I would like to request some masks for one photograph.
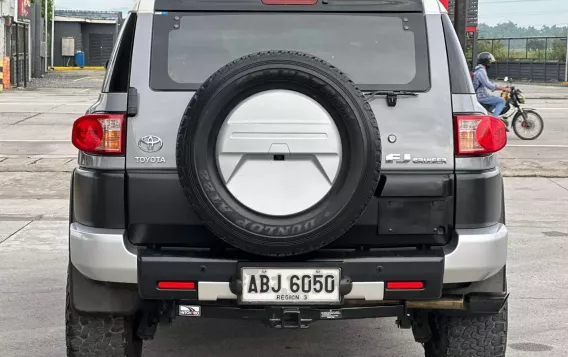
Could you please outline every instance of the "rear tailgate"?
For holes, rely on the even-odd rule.
[[[276,7],[267,5],[268,11],[232,12],[227,6],[257,6],[259,2],[240,1],[230,5],[225,1],[193,2],[178,3],[157,0],[155,13],[139,14],[131,81],[139,95],[138,115],[129,119],[126,156],[129,238],[139,244],[154,243],[196,246],[208,246],[218,241],[202,226],[182,192],[176,170],[176,138],[181,118],[194,92],[208,76],[230,61],[247,54],[264,50],[296,50],[315,54],[346,72],[363,91],[401,90],[418,92],[418,97],[399,97],[396,106],[390,107],[382,95],[370,102],[377,118],[383,142],[383,185],[357,226],[336,244],[358,245],[441,244],[447,241],[453,221],[453,195],[454,149],[451,94],[445,43],[440,15],[424,15],[421,0],[400,1],[398,9],[405,12],[369,12],[377,9],[361,6],[354,13],[351,5],[323,12],[304,5],[300,13],[290,14],[299,7],[286,7],[288,12],[276,11]],[[383,11],[393,5],[381,5]],[[149,57],[147,50],[150,46],[152,51]]]

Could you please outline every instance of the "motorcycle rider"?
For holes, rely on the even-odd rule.
[[[510,92],[510,88],[504,87],[494,83],[488,79],[487,69],[496,61],[493,55],[488,52],[483,52],[478,55],[477,60],[478,64],[475,69],[473,76],[473,84],[479,103],[489,107],[495,117],[499,117],[501,114],[506,104],[504,99],[498,96],[495,96],[488,94],[487,89],[493,91],[497,90]],[[505,123],[507,127],[509,123]]]

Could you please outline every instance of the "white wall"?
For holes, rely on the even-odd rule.
[[[0,59],[4,57],[6,53],[5,32],[5,21],[3,16],[10,16],[14,17],[16,9],[16,1],[12,0],[0,0],[0,55]]]
[[[5,55],[5,25],[5,21],[3,17],[0,17],[0,67],[3,66],[3,58]]]

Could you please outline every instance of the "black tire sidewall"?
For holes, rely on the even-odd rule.
[[[303,54],[279,52],[266,52],[235,61],[212,76],[198,92],[186,110],[178,136],[177,165],[183,187],[198,213],[212,231],[230,244],[248,252],[265,255],[291,255],[311,251],[331,242],[349,228],[360,215],[373,194],[378,182],[380,165],[380,142],[377,128],[369,124],[375,119],[363,97],[347,78],[325,62]],[[273,217],[253,211],[237,201],[224,185],[217,168],[216,148],[217,136],[230,111],[243,100],[256,93],[271,89],[284,89],[293,90],[307,95],[319,102],[332,116],[339,131],[342,143],[342,164],[335,183],[326,197],[313,207],[300,213],[284,217]]]
[[[511,126],[512,127],[515,134],[518,137],[523,140],[534,140],[538,138],[542,133],[544,129],[544,122],[541,116],[536,111],[529,109],[523,111],[526,113],[530,113],[536,116],[541,123],[541,129],[536,136],[528,138],[523,136],[519,134],[515,125],[516,122],[523,118],[522,113],[519,111],[515,116],[512,121]]]

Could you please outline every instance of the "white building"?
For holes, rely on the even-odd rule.
[[[3,69],[3,73],[5,78],[11,77],[12,83],[16,83],[16,85],[21,85],[31,80],[31,33],[30,28],[32,5],[30,0],[0,0],[0,65]],[[10,57],[10,67],[4,68],[5,58]]]

